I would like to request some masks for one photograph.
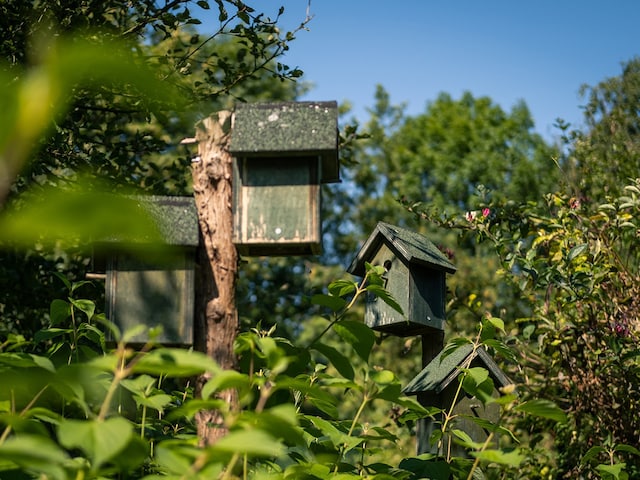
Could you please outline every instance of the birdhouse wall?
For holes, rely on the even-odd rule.
[[[439,330],[444,330],[446,317],[445,312],[446,276],[444,272],[416,265],[410,271],[410,281],[411,287],[409,291],[412,296],[409,302],[411,308],[411,318],[413,322],[423,324],[429,327]]]
[[[318,177],[319,159],[311,157],[277,158],[247,158],[237,159],[235,165],[234,210],[234,241],[241,255],[292,255],[316,254],[321,252],[320,188]]]
[[[194,249],[181,249],[157,261],[143,260],[121,252],[110,259],[106,277],[106,314],[108,319],[112,321],[124,332],[143,324],[146,328],[162,327],[162,334],[153,340],[164,344],[191,345],[193,341],[194,281]],[[145,343],[150,339],[148,330],[132,338],[133,343]]]
[[[395,299],[402,308],[404,315],[399,313],[382,301],[373,296],[367,299],[365,315],[365,321],[371,328],[399,336],[408,336],[426,333],[432,329],[443,330],[445,318],[444,311],[444,289],[445,273],[419,265],[410,263],[398,257],[390,248],[383,244],[379,249],[372,260],[372,265],[385,266],[386,270],[384,287]]]
[[[488,433],[477,423],[470,418],[475,417],[495,423],[499,422],[500,412],[500,407],[498,403],[491,403],[484,405],[479,401],[462,393],[452,411],[454,418],[451,428],[462,431],[469,435],[473,441],[482,444],[487,440]],[[428,453],[436,454],[438,450],[437,442],[432,444],[430,441],[433,431],[437,429],[443,420],[441,413],[435,420],[429,419],[424,419],[419,428],[417,442],[418,446],[417,455]],[[450,387],[436,396],[437,402],[422,405],[436,405],[448,412],[456,392],[456,387]],[[452,456],[465,457],[470,456],[464,447],[457,444],[449,434],[444,434],[443,441],[445,445],[451,444],[450,448]],[[490,445],[491,448],[498,448],[498,439],[494,438]],[[499,392],[494,389],[493,398],[499,398]]]

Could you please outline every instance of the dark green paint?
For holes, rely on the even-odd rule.
[[[235,108],[229,151],[237,158],[258,157],[264,158],[273,157],[297,157],[312,156],[321,158],[321,168],[320,179],[321,183],[339,182],[337,106],[337,102],[286,102],[276,103],[239,104]]]
[[[438,249],[435,245],[422,235],[380,221],[374,231],[365,243],[348,269],[350,273],[361,276],[365,273],[365,262],[386,267],[385,288],[397,300],[405,315],[401,315],[384,302],[373,296],[367,299],[365,321],[371,328],[399,336],[407,336],[427,333],[431,329],[444,330],[445,314],[446,273],[453,273],[457,270]]]

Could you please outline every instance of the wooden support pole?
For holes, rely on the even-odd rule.
[[[444,349],[444,331],[433,329],[427,334],[421,336],[422,348],[422,368],[424,368]],[[431,418],[424,418],[417,421],[417,454],[430,453],[437,453],[437,445],[431,445],[429,440],[432,433],[438,426]],[[443,408],[441,395],[434,392],[422,392],[417,394],[417,399],[420,404],[426,407],[434,407]]]
[[[206,353],[225,369],[235,369],[236,363],[233,347],[238,330],[238,319],[235,302],[235,289],[237,273],[238,255],[232,240],[233,217],[232,206],[232,158],[227,149],[231,128],[232,112],[222,111],[202,121],[197,128],[198,155],[192,165],[193,188],[201,235],[196,274],[196,291],[194,325],[194,349]],[[204,410],[196,415],[197,429],[201,445],[211,445],[227,433],[222,412],[218,411]],[[232,410],[237,409],[238,399],[236,390],[220,392],[219,398],[225,401]],[[196,381],[195,389],[197,398],[208,378],[202,375]]]

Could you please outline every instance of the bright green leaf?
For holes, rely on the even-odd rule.
[[[471,455],[483,461],[516,467],[520,465],[525,458],[518,450],[515,450],[508,452],[502,450],[490,449],[480,451],[471,451]]]
[[[283,454],[284,448],[282,444],[274,437],[263,431],[255,429],[248,430],[232,431],[216,442],[211,449],[215,451],[236,454],[264,457],[277,457]]]
[[[548,400],[542,399],[535,399],[523,403],[515,407],[515,410],[532,415],[553,420],[559,422],[565,422],[567,418],[565,412],[560,409],[556,404]]]

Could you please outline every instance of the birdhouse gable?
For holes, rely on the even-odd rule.
[[[235,158],[306,157],[312,156],[320,159],[321,169],[320,181],[324,183],[339,182],[338,146],[337,101],[328,102],[296,102],[239,104],[235,107],[229,151]]]
[[[142,324],[149,328],[162,327],[162,334],[153,340],[168,345],[191,345],[194,304],[194,278],[196,249],[199,243],[198,217],[194,199],[190,197],[137,196],[132,198],[138,208],[144,210],[155,225],[162,245],[157,249],[158,235],[134,239],[110,238],[94,245],[94,276],[105,278],[105,311],[107,318],[117,324],[123,332],[129,331]],[[130,339],[134,343],[143,344],[150,340],[149,329]],[[129,214],[123,210],[122,215]]]
[[[444,330],[445,312],[446,273],[453,273],[456,269],[440,251],[425,236],[380,221],[358,253],[348,270],[353,275],[365,276],[365,263],[385,267],[384,287],[396,300],[403,310],[402,315],[375,297],[368,297],[365,312],[365,323],[374,329],[399,336],[406,336],[424,334],[434,330]]]
[[[348,270],[352,274],[364,277],[364,262],[370,262],[383,244],[389,248],[401,259],[408,264],[411,263],[424,266],[436,270],[440,270],[451,274],[455,273],[456,268],[438,248],[429,240],[425,236],[415,232],[383,222],[378,222],[376,227],[357,255]]]
[[[485,367],[488,371],[490,376],[498,387],[503,387],[512,383],[483,347],[479,347],[474,352],[473,345],[467,344],[458,348],[444,358],[441,351],[402,391],[407,395],[414,395],[425,392],[442,393],[456,380],[460,373],[459,369],[468,365]]]

